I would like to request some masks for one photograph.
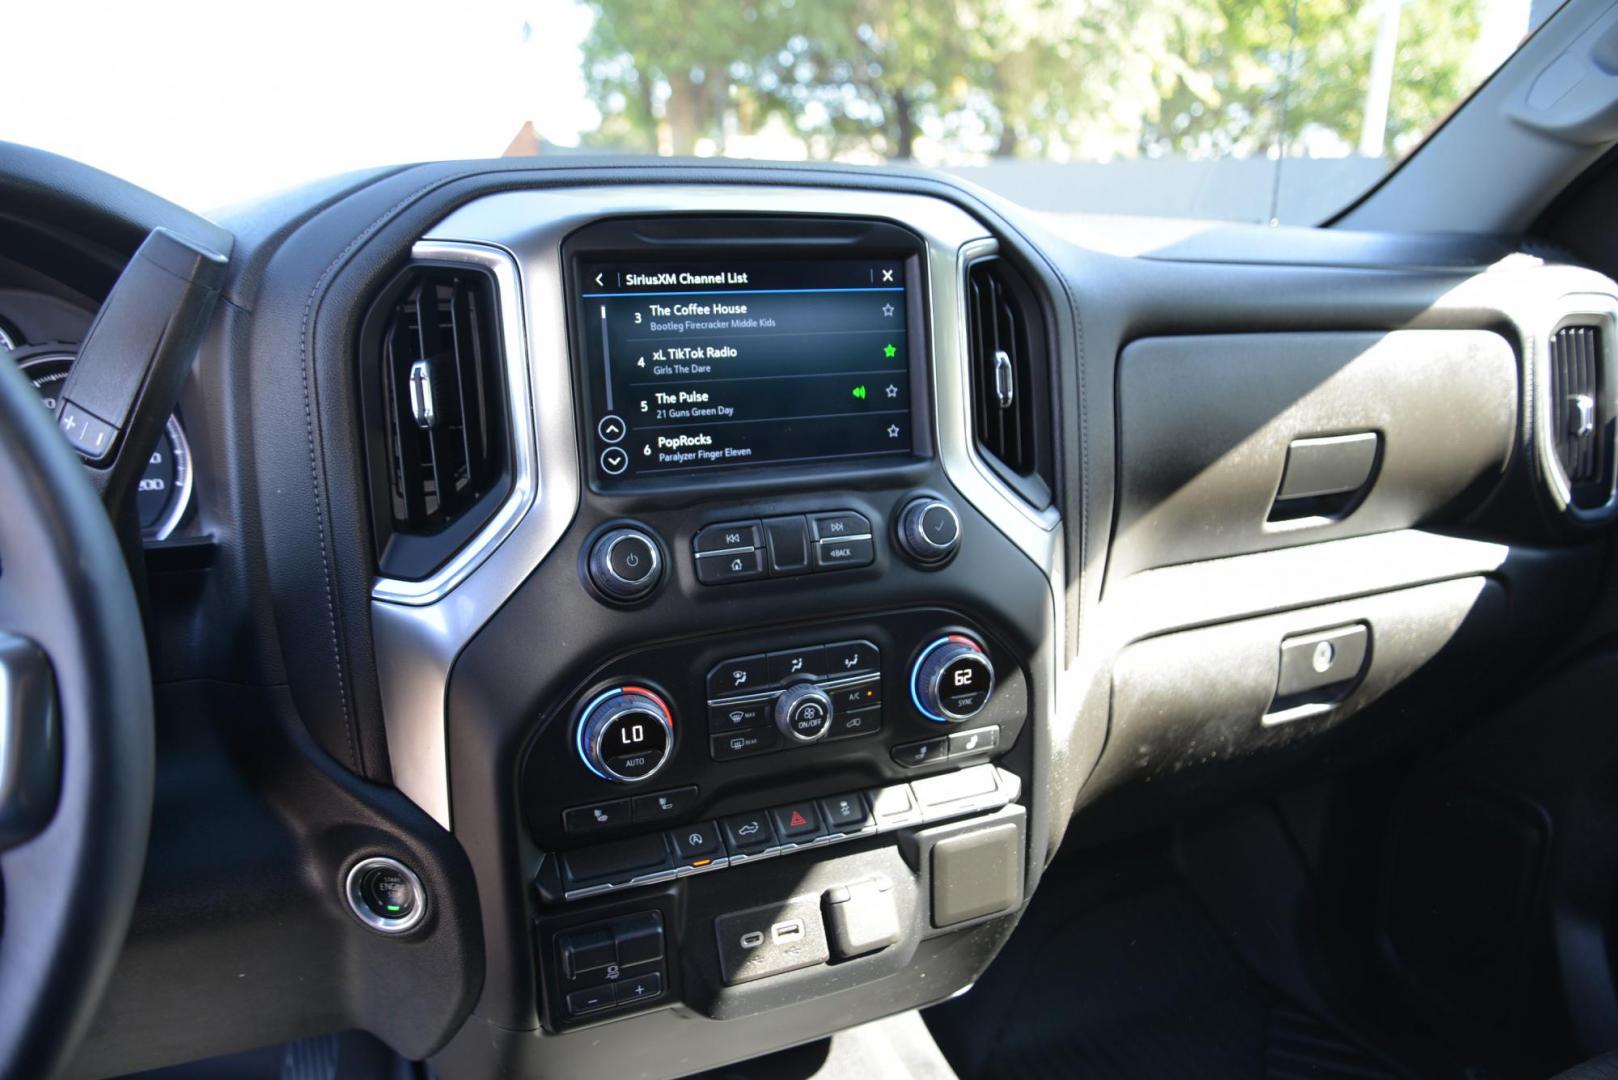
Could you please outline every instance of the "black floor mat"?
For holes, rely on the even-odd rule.
[[[1270,989],[1249,970],[1161,851],[1136,849],[1119,855],[1060,863],[1044,878],[1029,912],[1005,950],[970,993],[926,1013],[930,1028],[963,1080],[986,1078],[1195,1077],[1275,1078],[1393,1077],[1399,1074]]]

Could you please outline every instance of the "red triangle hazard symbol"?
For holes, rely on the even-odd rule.
[[[807,820],[799,811],[794,810],[790,816],[789,821],[789,826],[794,827],[801,827],[808,824]]]

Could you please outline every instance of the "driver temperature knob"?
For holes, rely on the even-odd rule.
[[[618,783],[637,783],[648,779],[660,770],[671,755],[674,738],[672,714],[664,700],[650,690],[625,685],[594,698],[581,714],[576,731],[576,749],[585,766],[598,777]]]
[[[812,685],[800,684],[787,688],[777,700],[775,714],[777,727],[788,739],[801,743],[812,743],[824,737],[830,726],[833,708],[831,700],[825,692]]]
[[[919,653],[912,671],[911,684],[912,697],[918,709],[927,719],[941,723],[958,723],[970,719],[982,710],[994,689],[995,673],[991,662],[979,645],[963,635],[952,634],[934,641]]]

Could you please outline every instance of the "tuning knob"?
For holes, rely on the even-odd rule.
[[[919,654],[912,670],[911,686],[913,701],[925,718],[941,723],[958,723],[971,718],[983,709],[994,689],[995,673],[991,662],[978,644],[963,635],[953,634],[934,641]]]
[[[961,535],[960,520],[950,503],[934,497],[919,497],[907,504],[901,513],[897,530],[900,546],[912,559],[923,564],[936,564],[948,559],[959,548]]]
[[[582,761],[591,772],[603,779],[621,783],[638,783],[649,778],[661,769],[671,755],[674,738],[672,714],[664,700],[650,690],[627,686],[611,690],[593,699],[581,714],[576,731],[576,749]]]
[[[786,738],[802,743],[814,742],[825,736],[830,726],[833,709],[831,700],[825,692],[812,685],[800,684],[788,688],[777,698],[775,713],[776,725]]]

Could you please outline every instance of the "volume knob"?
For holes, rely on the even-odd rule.
[[[962,635],[953,634],[934,641],[919,654],[912,671],[912,695],[917,708],[927,719],[942,723],[961,722],[971,718],[983,709],[994,689],[995,673],[991,662],[977,643]]]
[[[588,562],[589,577],[599,591],[614,600],[628,602],[640,599],[655,589],[662,577],[662,564],[657,543],[643,530],[631,527],[618,527],[600,537],[592,547]]]

